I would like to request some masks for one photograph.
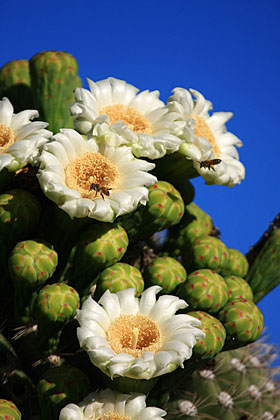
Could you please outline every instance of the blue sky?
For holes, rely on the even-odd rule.
[[[41,2],[30,0],[23,2],[1,2],[1,18],[0,35],[1,43],[0,66],[11,60],[22,58],[28,59],[41,50],[55,49],[69,52],[77,58],[82,79],[86,88],[86,76],[96,81],[111,76],[125,80],[141,89],[159,90],[163,101],[169,97],[174,87],[196,88],[214,103],[214,111],[233,111],[234,117],[227,125],[228,129],[242,139],[244,145],[240,150],[240,158],[246,168],[246,180],[233,188],[217,186],[205,186],[201,178],[194,181],[196,192],[195,202],[211,215],[222,234],[221,238],[227,246],[246,252],[258,239],[280,209],[278,172],[280,145],[279,133],[280,61],[279,51],[280,39],[279,23],[280,19],[279,1],[186,0],[160,1],[145,0],[134,2],[124,0],[114,1],[55,1]],[[270,335],[270,341],[280,342],[279,320],[279,286],[260,303]]]

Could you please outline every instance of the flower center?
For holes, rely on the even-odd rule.
[[[117,188],[119,181],[119,172],[116,166],[108,159],[100,153],[91,153],[87,152],[82,155],[71,162],[66,169],[66,185],[70,188],[79,191],[82,196],[93,200],[110,194],[109,189]]]
[[[107,331],[107,340],[111,347],[117,354],[122,353],[127,353],[136,358],[141,356],[144,352],[149,351],[154,354],[159,351],[162,346],[164,338],[157,323],[144,315],[138,314],[136,316],[132,315],[122,315],[115,320]]]
[[[190,118],[191,118],[195,121],[195,125],[194,129],[195,135],[207,139],[212,146],[213,152],[215,157],[219,157],[220,151],[213,134],[209,127],[203,118],[199,116],[195,115],[191,115]]]
[[[13,131],[11,128],[4,125],[0,123],[0,154],[4,153],[14,142],[15,140],[15,136]]]
[[[123,416],[117,413],[111,412],[113,411],[108,411],[108,412],[103,414],[102,417],[99,417],[95,420],[131,420],[131,417]]]
[[[101,109],[100,114],[106,114],[110,119],[111,124],[115,124],[118,120],[127,125],[128,128],[137,133],[152,134],[152,127],[150,121],[143,115],[131,107],[119,104],[115,104],[117,105],[108,106]]]

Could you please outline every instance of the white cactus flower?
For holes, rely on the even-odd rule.
[[[76,96],[76,103],[71,107],[71,111],[75,119],[76,128],[80,133],[85,134],[90,138],[95,134],[96,126],[107,124],[111,126],[113,130],[121,136],[123,144],[131,146],[134,154],[138,157],[147,157],[151,159],[157,159],[162,157],[166,154],[176,152],[183,141],[176,136],[183,130],[184,122],[176,120],[177,115],[171,112],[159,98],[159,92],[155,91],[151,92],[147,90],[138,93],[140,90],[125,81],[110,77],[108,79],[102,80],[95,83],[88,79],[90,91],[82,88],[77,88],[75,92]]]
[[[209,112],[212,108],[212,103],[204,98],[202,94],[193,89],[175,88],[172,95],[168,100],[168,105],[172,113],[177,114],[177,119],[187,122],[181,137],[186,141],[180,147],[179,152],[183,154],[189,159],[193,160],[193,164],[198,173],[204,178],[207,184],[217,184],[226,185],[231,187],[243,180],[245,176],[245,169],[243,165],[239,160],[239,156],[236,147],[242,147],[242,141],[226,129],[225,123],[234,115],[230,112],[214,112],[211,116]],[[213,160],[217,160],[214,165],[207,165],[205,161]]]
[[[80,325],[77,331],[80,346],[87,351],[92,363],[112,378],[121,376],[137,379],[150,379],[173,371],[179,366],[183,367],[183,362],[191,357],[193,348],[198,339],[204,339],[205,335],[198,327],[202,325],[199,320],[191,316],[184,314],[175,315],[176,311],[188,306],[186,302],[175,296],[163,295],[156,302],[156,295],[162,288],[158,286],[152,286],[144,291],[139,299],[135,297],[135,289],[128,289],[113,293],[106,291],[97,304],[90,296],[84,303],[81,310],[77,311],[77,319]]]
[[[37,165],[40,150],[52,135],[52,133],[44,128],[48,127],[48,123],[40,121],[31,122],[33,119],[39,116],[38,110],[26,110],[15,114],[13,107],[8,98],[3,98],[0,102],[0,171],[6,168],[10,171],[15,171],[23,167],[28,164]]]
[[[146,407],[146,396],[143,394],[131,393],[133,394],[123,394],[110,389],[106,389],[99,392],[94,392],[85,397],[78,405],[71,403],[65,406],[60,413],[59,420],[111,420],[159,420],[166,415],[165,411],[156,407]]]
[[[156,165],[134,157],[130,148],[125,146],[119,147],[109,146],[94,139],[87,141],[77,132],[71,129],[64,129],[53,137],[54,141],[47,144],[40,157],[41,164],[38,175],[39,182],[44,193],[72,218],[90,217],[105,222],[113,222],[118,216],[132,212],[141,204],[146,204],[148,197],[148,186],[152,185],[157,181],[156,177],[148,173]]]

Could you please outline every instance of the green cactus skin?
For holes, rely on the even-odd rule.
[[[194,202],[193,202],[186,206],[184,218],[185,219],[181,221],[185,224],[185,237],[192,243],[198,238],[204,237],[209,235],[213,227],[213,224],[210,216],[196,205]]]
[[[207,313],[202,311],[192,311],[187,314],[200,320],[202,325],[200,328],[206,335],[204,339],[197,341],[197,342],[193,349],[194,355],[201,359],[210,359],[212,358],[221,351],[224,345],[226,337],[226,332],[224,327],[219,320]]]
[[[21,414],[16,405],[12,402],[8,400],[2,399],[0,399],[0,420],[21,420]]]
[[[221,352],[210,362],[193,373],[192,377],[173,393],[169,402],[162,407],[168,412],[166,419],[171,420],[179,419],[186,420],[190,419],[209,420],[274,420],[278,419],[280,406],[279,397],[279,383],[274,379],[275,371],[263,365],[257,357],[258,351],[263,358],[267,358],[267,350],[262,343],[259,343],[257,352],[254,344],[232,351]]]
[[[156,176],[160,179],[162,179],[171,183],[174,185],[178,184],[182,184],[182,180],[186,181],[192,178],[198,176],[198,174],[196,170],[193,166],[192,160],[189,160],[184,156],[178,152],[174,152],[176,153],[169,154],[160,159],[157,160],[157,164],[154,172]]]
[[[185,205],[187,205],[193,201],[195,195],[195,191],[193,186],[189,181],[185,179],[180,179],[182,180],[174,180],[174,182],[172,184],[180,193],[183,199]]]
[[[224,279],[228,287],[229,291],[229,297],[228,302],[230,302],[234,300],[239,298],[243,298],[248,300],[253,301],[253,293],[248,283],[242,278],[237,276],[232,275],[230,276],[225,276]]]
[[[42,420],[58,419],[61,409],[69,403],[77,404],[79,402],[90,392],[90,381],[86,374],[78,368],[68,365],[65,365],[53,368],[46,371],[42,376],[37,386],[37,393],[41,410]]]
[[[13,370],[18,363],[18,359],[15,351],[12,346],[9,342],[5,337],[4,335],[0,334],[0,380],[2,375],[3,374],[8,371]]]
[[[40,236],[50,243],[54,245],[54,247],[58,253],[59,257],[58,265],[53,278],[54,282],[63,282],[66,275],[67,282],[69,279],[68,273],[65,272],[66,265],[69,263],[71,266],[72,254],[72,250],[81,236],[81,233],[91,222],[89,218],[77,218],[71,219],[69,215],[58,207],[56,203],[48,200],[44,206],[40,226]]]
[[[192,309],[204,311],[211,313],[216,313],[225,305],[228,300],[228,288],[223,278],[219,274],[212,270],[206,269],[200,269],[202,270],[197,270],[188,275],[187,279],[177,291],[177,295],[186,300]]]
[[[26,236],[30,235],[36,226],[40,218],[41,210],[40,204],[36,197],[27,191],[19,189],[12,189],[0,195],[0,234],[1,238],[5,238],[5,242],[11,247],[15,245],[19,241],[25,239]]]
[[[138,240],[147,238],[156,232],[175,225],[179,223],[184,213],[184,203],[180,193],[170,184],[164,181],[159,181],[149,188],[149,200],[145,206],[140,206],[134,213],[120,217],[118,221],[124,227],[128,234],[130,242],[134,242]]]
[[[239,251],[235,249],[228,248],[227,250],[229,255],[229,258],[226,267],[221,271],[222,276],[228,276],[232,275],[244,278],[248,272],[249,264],[245,256]]]
[[[172,227],[169,231],[168,239],[163,250],[166,251],[171,255],[176,257],[180,255],[188,255],[188,249],[195,240],[199,238],[204,237],[209,235],[213,227],[212,221],[210,216],[202,210],[193,202],[186,206],[184,215],[179,224],[173,228]]]
[[[30,84],[29,65],[29,61],[24,59],[14,60],[7,63],[0,69],[0,98],[7,97],[11,102],[14,108],[15,113],[28,109],[33,109],[33,104],[31,91]]]
[[[15,292],[14,304],[15,312],[15,317],[18,323],[22,324],[27,323],[31,320],[30,316],[32,310],[31,306],[32,294],[37,288],[41,286],[50,278],[51,278],[56,268],[58,259],[56,251],[48,244],[31,240],[27,240],[18,243],[11,252],[8,262],[9,272],[14,284]]]
[[[192,255],[191,259],[188,251],[182,256],[184,264],[190,271],[197,269],[207,268],[216,271],[217,273],[221,273],[223,269],[227,264],[228,260],[228,253],[226,245],[220,240],[215,237],[208,236],[201,238],[197,239],[192,245],[191,253]]]
[[[207,419],[216,420],[220,419],[233,420],[237,420],[236,412],[232,404],[232,401],[229,394],[225,394],[220,388],[213,375],[211,371],[199,370],[192,375],[192,381],[186,392],[182,393],[181,397],[185,396],[185,399],[181,398],[177,404],[177,409],[181,415],[177,417],[166,417],[170,419],[180,418],[185,419],[193,418],[206,420]],[[200,402],[198,395],[203,397]],[[190,401],[192,405],[186,403],[186,401]],[[190,413],[195,414],[195,416],[189,416]],[[174,407],[176,411],[176,406]]]
[[[263,316],[260,310],[253,302],[246,299],[236,299],[226,304],[222,310],[218,313],[218,317],[225,327],[227,334],[227,348],[234,348],[256,341],[260,336],[263,330],[264,324]]]
[[[193,168],[192,162],[190,166],[190,172],[188,169],[188,163],[185,157],[178,153],[172,153],[174,154],[167,155],[162,158],[157,160],[155,168],[153,172],[157,177],[157,178],[171,183],[180,193],[184,201],[185,205],[189,204],[193,199],[195,195],[194,187],[188,180],[188,178],[192,178],[191,173],[196,174],[193,176],[197,176],[196,172]]]
[[[24,405],[26,405],[27,401],[33,398],[35,387],[31,379],[25,372],[21,370],[15,369],[10,372],[5,378],[2,385],[0,385],[0,391],[2,396],[8,399],[13,401],[22,412],[24,411]]]
[[[163,288],[162,293],[167,294],[173,292],[181,284],[186,280],[187,274],[185,269],[178,261],[173,258],[169,257],[158,257],[151,262],[144,272],[144,277],[146,285],[158,285]]]
[[[74,120],[70,113],[70,107],[75,101],[74,91],[76,87],[80,87],[81,83],[80,79],[77,75],[78,66],[74,57],[68,53],[60,51],[43,51],[33,56],[30,60],[30,65],[31,85],[34,103],[35,108],[39,110],[40,115],[40,119],[49,123],[49,129],[55,133],[61,128],[74,128]]]
[[[255,259],[250,267],[246,280],[250,285],[254,295],[254,302],[257,303],[267,294],[280,283],[280,227],[279,229],[274,230],[261,249],[259,253]]]
[[[141,272],[135,267],[125,263],[116,263],[102,271],[97,278],[97,288],[94,297],[97,301],[107,289],[112,293],[122,290],[130,288],[135,288],[135,296],[139,297],[144,289],[144,281]]]
[[[85,231],[80,240],[75,254],[73,258],[73,264],[70,278],[70,282],[81,295],[82,297],[84,294],[84,290],[93,285],[93,282],[99,272],[121,260],[127,249],[128,243],[128,237],[126,232],[120,224],[106,223],[98,223]]]
[[[35,300],[34,300],[32,313],[34,318],[38,324],[38,339],[41,348],[45,350],[46,354],[50,354],[56,351],[58,346],[61,333],[64,326],[75,316],[76,312],[80,305],[80,301],[79,296],[75,289],[63,283],[45,285],[38,293]]]

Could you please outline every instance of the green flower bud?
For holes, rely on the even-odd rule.
[[[130,241],[134,242],[134,241],[147,238],[156,232],[175,225],[180,221],[184,213],[184,203],[180,194],[171,184],[163,181],[159,181],[149,188],[149,200],[146,206],[140,206],[134,213],[120,217],[118,220],[124,227],[128,234]]]
[[[242,298],[253,301],[253,293],[250,287],[246,281],[240,277],[232,275],[231,276],[225,277],[224,278],[229,290],[229,297],[228,301],[230,302],[236,299],[241,298]]]
[[[46,350],[46,352],[54,352],[57,348],[62,330],[66,323],[70,321],[75,316],[76,312],[80,305],[80,301],[78,293],[71,287],[63,283],[47,285],[40,290],[33,304],[33,315],[38,324],[38,337],[40,344],[40,346]]]
[[[205,311],[212,313],[218,312],[226,303],[228,299],[228,288],[223,278],[214,271],[207,269],[200,269],[202,270],[197,270],[189,275],[178,291],[178,295],[187,301],[193,309]]]
[[[247,260],[245,256],[239,251],[235,249],[228,249],[229,258],[227,264],[224,269],[223,269],[221,274],[224,276],[228,276],[232,275],[237,276],[243,278],[245,277],[248,271],[249,265]]]
[[[20,323],[26,323],[30,321],[31,310],[32,292],[45,283],[52,276],[57,264],[57,253],[52,249],[51,245],[36,241],[30,240],[27,241],[19,242],[14,248],[8,260],[9,272],[14,284],[15,290],[15,295],[14,304],[16,320]]]
[[[93,281],[99,272],[119,261],[125,253],[128,245],[128,238],[126,232],[120,224],[106,223],[98,223],[92,227],[88,228],[82,236],[73,259],[73,264],[70,281],[73,286],[84,296],[84,290],[93,285]]]
[[[186,280],[187,273],[185,269],[178,261],[173,258],[169,257],[158,257],[152,261],[146,269],[144,273],[145,282],[150,286],[153,285],[160,285],[163,289],[162,291],[164,294],[173,292],[176,288],[178,286]]]
[[[182,219],[178,225],[170,229],[169,232],[168,239],[164,247],[164,251],[166,251],[171,255],[176,257],[180,255],[185,255],[185,260],[190,252],[191,244],[197,239],[209,235],[213,227],[212,221],[209,215],[199,208],[196,204],[193,202],[186,206],[184,215]],[[191,259],[191,253],[190,256]]]
[[[56,251],[52,249],[52,246],[37,241],[27,240],[28,241],[19,242],[14,248],[8,260],[10,274],[14,282],[15,287],[33,289],[45,283],[52,275],[56,267],[58,259]]]
[[[0,399],[0,420],[5,420],[9,419],[10,420],[21,420],[21,414],[20,412],[14,403],[8,400],[2,399]]]
[[[144,281],[141,272],[135,267],[125,263],[117,263],[107,268],[100,273],[97,278],[97,288],[94,297],[97,301],[107,289],[112,293],[122,290],[130,288],[136,288],[135,296],[140,296],[144,289]]]
[[[0,258],[0,267],[1,271],[0,282],[0,294],[5,294],[6,295],[13,292],[10,282],[8,271],[8,266],[7,262],[9,254],[12,248],[18,241],[22,240],[31,235],[39,220],[41,211],[41,207],[39,201],[30,193],[26,191],[18,189],[14,189],[0,195],[0,245],[1,249]]]
[[[192,311],[187,314],[200,320],[202,325],[200,328],[206,334],[205,338],[198,341],[197,342],[193,349],[195,355],[202,359],[210,359],[214,357],[218,353],[221,351],[224,345],[226,337],[226,332],[224,327],[219,320],[209,314],[205,312],[199,311]]]
[[[207,236],[198,239],[193,243],[191,251],[194,257],[190,259],[189,253],[186,253],[183,257],[184,264],[188,267],[192,267],[192,270],[196,269],[207,268],[215,271],[219,274],[227,264],[228,260],[228,253],[227,248],[224,243],[220,240],[214,237]]]
[[[218,313],[218,317],[223,324],[227,332],[229,344],[229,348],[236,346],[244,345],[248,343],[256,341],[260,336],[263,330],[264,324],[263,315],[257,306],[252,302],[245,299],[236,299],[226,304],[222,310]]]

